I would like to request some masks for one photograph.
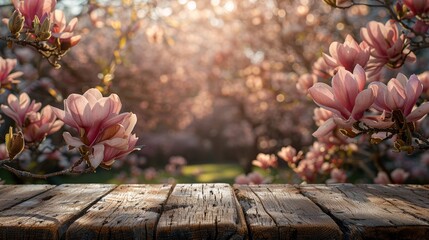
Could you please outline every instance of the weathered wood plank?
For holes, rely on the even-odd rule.
[[[86,184],[78,184],[74,185],[61,185],[17,205],[0,213],[0,239],[10,240],[11,239],[57,239],[61,238],[70,224],[81,215],[83,211],[104,195],[114,188],[114,185]]]
[[[231,187],[227,184],[178,184],[174,189],[170,195],[165,206],[157,227],[156,239],[247,239],[247,232],[246,225],[243,214]]]
[[[155,227],[172,186],[170,185],[121,185],[104,197],[89,209],[85,215],[75,221],[69,228],[66,235],[68,239],[84,240],[85,239],[122,239],[154,239]]]
[[[426,195],[427,197],[415,194],[413,190],[413,187],[407,186],[394,185],[390,186],[384,185],[358,185],[363,189],[379,197],[383,198],[387,201],[396,206],[396,207],[413,216],[428,223],[429,223],[429,189],[424,190],[422,189],[417,189],[422,195]]]
[[[340,226],[348,239],[427,239],[429,235],[429,226],[426,222],[416,218],[406,213],[381,197],[375,195],[357,186],[349,184],[343,184],[339,185],[331,185],[327,186],[321,185],[304,185],[299,187],[300,191],[333,217]]]
[[[411,191],[415,194],[425,198],[429,198],[429,185],[409,185],[391,184],[387,185],[389,186],[398,187],[401,189],[407,189]]]
[[[54,187],[56,187],[52,185],[0,185],[0,212],[22,202],[32,197],[48,190]]]
[[[238,199],[243,209],[252,239],[342,239],[342,232],[335,222],[310,200],[304,196],[292,185],[262,185],[256,186],[234,185]]]

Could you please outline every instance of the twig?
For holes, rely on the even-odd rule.
[[[76,170],[72,168],[67,169],[60,171],[47,174],[35,174],[30,172],[19,170],[18,170],[7,165],[4,165],[1,167],[11,172],[20,177],[27,177],[41,179],[46,179],[50,177],[62,175],[71,175],[87,173],[96,171],[95,170],[95,169],[90,167],[83,170]]]
[[[75,162],[70,168],[60,171],[50,173],[46,174],[36,174],[26,171],[16,169],[5,164],[11,161],[9,159],[3,160],[0,161],[0,168],[3,168],[19,177],[26,177],[42,179],[46,179],[50,177],[62,175],[71,175],[95,172],[95,168],[91,167],[91,166],[82,170],[76,170],[75,168],[81,164],[84,160],[83,156],[79,161]]]

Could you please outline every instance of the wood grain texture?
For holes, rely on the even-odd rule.
[[[46,191],[54,187],[56,187],[52,185],[0,185],[0,212],[22,202],[30,198]]]
[[[170,195],[165,206],[157,227],[156,239],[247,239],[247,232],[246,225],[243,214],[232,189],[228,184],[177,184]]]
[[[234,185],[238,199],[243,209],[247,223],[252,239],[342,239],[342,232],[335,222],[310,200],[301,194],[294,186],[288,185],[262,185],[256,186]]]
[[[123,240],[128,239],[154,239],[155,230],[156,224],[161,214],[162,208],[166,201],[172,185],[121,185],[104,197],[89,209],[85,215],[75,221],[70,227],[67,232],[67,239],[74,239],[78,240],[91,239],[119,239]]]
[[[60,185],[2,212],[0,212],[0,239],[8,240],[13,239],[60,239],[64,234],[68,226],[77,218],[81,215],[83,211],[104,195],[114,188],[114,185],[87,184]]]
[[[429,189],[417,189],[412,187],[396,185],[389,186],[383,185],[359,185],[359,187],[379,197],[384,199],[403,211],[419,219],[429,223]],[[415,194],[415,191],[419,192],[421,194]]]
[[[426,222],[416,218],[402,210],[383,198],[366,191],[360,187],[349,184],[341,184],[339,185],[303,185],[299,187],[301,192],[321,207],[324,211],[332,216],[341,227],[347,239],[427,239],[429,235],[429,226]]]

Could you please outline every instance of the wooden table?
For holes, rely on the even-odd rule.
[[[256,186],[219,184],[135,185],[125,185],[91,184],[75,185],[65,184],[60,186],[44,185],[0,185],[0,239],[172,239],[371,239],[429,239],[429,186],[407,185],[353,185],[349,184],[331,185],[261,185]]]

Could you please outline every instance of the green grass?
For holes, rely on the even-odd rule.
[[[229,183],[234,183],[234,178],[242,173],[242,168],[237,164],[201,164],[197,165],[190,165],[184,167],[181,175],[176,176],[172,176],[163,171],[159,171],[159,176],[155,179],[147,182],[142,175],[138,177],[138,183],[161,183],[166,182],[168,178],[174,178],[177,183],[206,183],[210,182]],[[107,183],[118,184],[122,183],[115,178],[121,169],[117,170],[106,170],[99,168],[96,173],[71,176],[61,176],[50,178],[49,181],[29,179],[29,183],[48,183],[52,184],[73,183]],[[16,183],[9,172],[0,169],[0,178],[6,182],[6,184],[14,184]]]

